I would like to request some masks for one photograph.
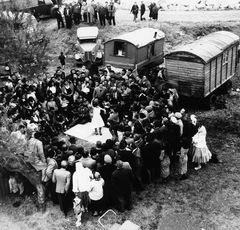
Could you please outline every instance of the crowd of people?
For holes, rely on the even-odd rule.
[[[5,87],[0,90],[0,100],[1,120],[0,127],[1,139],[5,139],[11,147],[11,151],[22,156],[37,171],[42,174],[42,181],[46,189],[46,196],[51,198],[55,203],[59,203],[61,209],[66,216],[73,204],[78,219],[76,226],[81,225],[81,213],[89,208],[95,217],[108,208],[114,206],[121,212],[132,207],[132,191],[141,192],[151,183],[167,183],[170,178],[188,179],[188,164],[193,162],[196,170],[201,169],[202,165],[208,162],[212,155],[206,144],[206,129],[194,115],[189,116],[185,110],[179,107],[177,90],[166,85],[159,87],[163,77],[158,71],[150,71],[147,75],[140,76],[131,69],[123,69],[119,72],[115,72],[111,65],[102,68],[94,67],[88,69],[84,66],[78,69],[72,69],[68,75],[62,68],[58,67],[53,75],[46,73],[31,81],[23,77],[18,73],[11,74]],[[103,144],[99,141],[89,150],[78,144],[77,138],[61,136],[64,131],[77,124],[84,124],[92,121],[94,135],[102,135],[101,129],[103,126],[108,127],[112,135],[112,139],[108,139]],[[120,139],[119,132],[123,134]],[[14,181],[12,176],[10,181]]]
[[[109,2],[107,1],[103,4],[99,2],[95,2],[95,0],[92,0],[89,2],[85,0],[80,0],[72,4],[64,4],[63,11],[58,8],[54,10],[56,19],[57,19],[58,29],[66,27],[66,28],[71,29],[73,24],[78,25],[81,23],[86,23],[92,25],[98,23],[102,26],[109,25],[116,25],[115,15],[116,11],[116,7],[114,1],[112,0]],[[147,19],[144,16],[146,11],[146,7],[144,2],[142,1],[139,7],[136,2],[133,5],[130,12],[133,14],[135,23],[137,21],[139,12],[140,12],[140,20],[142,21]],[[154,1],[148,6],[149,10],[149,20],[158,20],[158,12],[160,8]]]
[[[107,0],[104,5],[98,2],[97,3],[93,0],[90,1],[92,2],[88,2],[85,0],[80,0],[73,4],[65,4],[65,5],[62,13],[59,8],[55,9],[55,16],[57,20],[58,28],[58,29],[62,28],[66,26],[66,28],[71,29],[71,28],[73,24],[78,25],[81,23],[87,23],[91,25],[96,24],[98,21],[101,26],[105,26],[107,24],[112,25],[116,25],[115,17],[116,9],[115,5],[113,1],[108,2]]]

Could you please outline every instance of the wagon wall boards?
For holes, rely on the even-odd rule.
[[[153,62],[155,63],[156,61],[156,65],[163,63],[164,51],[163,53],[164,39],[162,39],[148,44],[145,46],[138,49],[137,50],[136,65],[137,63],[138,67],[143,66],[141,65],[146,65]]]
[[[237,45],[235,45],[230,47],[224,51],[218,56],[205,65],[205,81],[204,92],[204,96],[208,95],[217,88],[229,79],[234,76],[236,72],[237,58]]]
[[[177,88],[178,91],[184,96],[188,96],[201,97],[203,93],[204,85],[204,81],[203,77],[204,73],[204,66],[202,63],[190,62],[182,60],[174,60],[166,58],[166,62],[167,76],[167,81],[172,85]]]
[[[180,95],[198,97],[205,97],[207,96],[235,75],[237,66],[237,61],[239,41],[239,37],[231,32],[225,31],[218,31],[203,37],[202,38],[191,43],[178,48],[166,55],[165,60],[166,60],[167,76],[169,83],[174,83],[178,89]]]

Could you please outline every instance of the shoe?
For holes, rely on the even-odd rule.
[[[201,165],[199,166],[194,168],[196,171],[202,168]]]

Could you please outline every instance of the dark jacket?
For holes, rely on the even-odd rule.
[[[132,170],[124,168],[120,168],[122,169],[117,169],[113,172],[112,177],[112,182],[113,188],[116,194],[119,195],[125,195],[131,192],[132,191],[132,187],[133,177]]]
[[[144,14],[146,10],[145,5],[146,4],[141,4],[141,5],[140,9],[142,14]]]
[[[131,13],[136,14],[138,14],[139,9],[138,5],[133,5],[131,11]]]

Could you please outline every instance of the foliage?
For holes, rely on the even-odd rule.
[[[44,60],[45,60],[46,50],[49,40],[45,33],[43,29],[38,29],[37,23],[35,19],[32,15],[24,13],[18,12],[13,13],[9,12],[2,12],[0,19],[0,25],[1,29],[0,34],[0,63],[9,63],[11,67],[23,74],[30,76],[37,72],[41,71],[46,64]]]

